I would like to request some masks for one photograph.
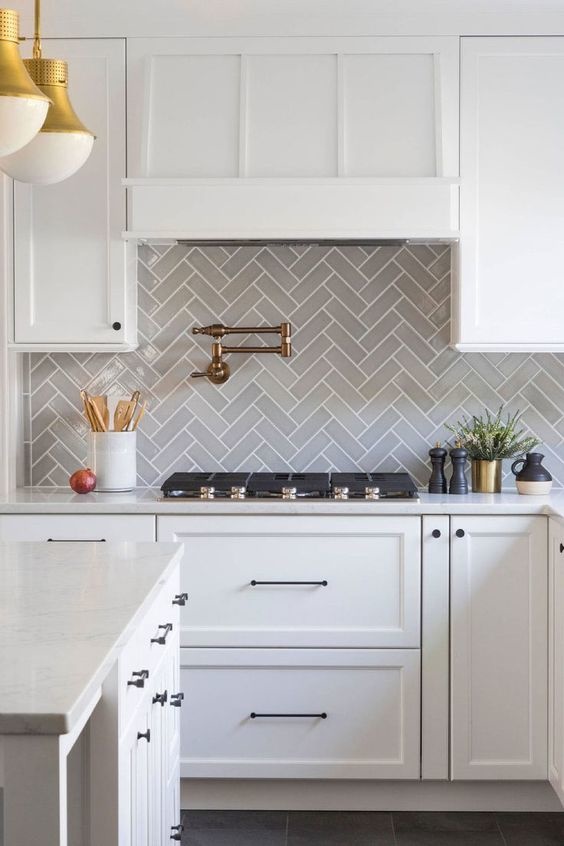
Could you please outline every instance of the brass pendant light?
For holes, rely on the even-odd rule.
[[[50,102],[46,118],[39,132],[27,146],[13,154],[0,160],[0,169],[8,175],[20,181],[38,184],[52,184],[66,179],[78,170],[88,158],[93,146],[94,136],[81,121],[74,111],[68,95],[68,62],[58,59],[43,58],[40,31],[40,0],[35,0],[35,18],[33,58],[24,60],[25,67],[34,83]]]
[[[19,16],[16,11],[2,8],[0,12],[0,156],[8,155],[23,147],[31,141],[43,124],[50,101],[48,96],[38,88],[28,73],[19,53]]]

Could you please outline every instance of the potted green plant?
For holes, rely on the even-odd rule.
[[[502,420],[503,405],[494,416],[487,409],[484,416],[464,417],[453,426],[447,425],[447,429],[453,433],[456,441],[468,451],[472,469],[472,491],[482,493],[501,493],[502,460],[520,456],[528,452],[538,444],[539,440],[531,435],[527,435],[525,430],[518,425],[522,415],[517,411],[513,416],[509,414]]]

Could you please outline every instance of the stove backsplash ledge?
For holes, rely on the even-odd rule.
[[[138,438],[138,484],[158,487],[174,471],[380,470],[408,472],[421,487],[427,485],[429,470],[427,451],[437,440],[446,440],[445,424],[462,416],[505,405],[509,411],[523,410],[525,423],[543,442],[541,448],[558,487],[564,483],[564,354],[460,354],[448,347],[450,331],[450,246],[436,244],[370,247],[297,245],[236,247],[144,246],[139,247],[139,349],[125,354],[25,354],[23,396],[25,483],[40,486],[66,486],[71,472],[86,462],[86,424],[81,414],[79,389],[85,387],[93,394],[128,394],[138,387],[150,401]],[[214,323],[278,324],[285,319],[292,324],[294,352],[290,360],[274,356],[229,356],[232,378],[221,386],[190,378],[190,371],[203,369],[209,361],[209,339],[191,336],[192,326]]]

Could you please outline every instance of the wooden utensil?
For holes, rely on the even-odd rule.
[[[139,401],[140,394],[141,393],[137,390],[133,392],[125,418],[123,429],[124,431],[128,431]]]
[[[96,406],[104,423],[105,431],[109,430],[109,411],[107,403],[107,396],[91,396],[92,400]]]
[[[126,416],[129,410],[130,401],[125,400],[120,400],[117,404],[114,414],[114,431],[123,431],[125,424]]]
[[[80,390],[80,396],[84,406],[84,410],[85,416],[93,432],[94,431],[98,431],[97,423],[92,413],[89,402],[89,394],[84,390]]]
[[[146,401],[144,401],[136,418],[134,422],[132,427],[132,431],[138,430],[137,429],[139,424],[145,413],[146,408],[147,404]]]
[[[98,426],[97,431],[103,432],[107,431],[102,414],[100,412],[92,397],[88,396],[87,398],[89,406],[92,412],[94,418]]]

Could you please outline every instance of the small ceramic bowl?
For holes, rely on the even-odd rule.
[[[516,486],[519,493],[525,495],[547,495],[550,491],[553,483],[552,480],[548,481],[522,481],[516,480]]]

